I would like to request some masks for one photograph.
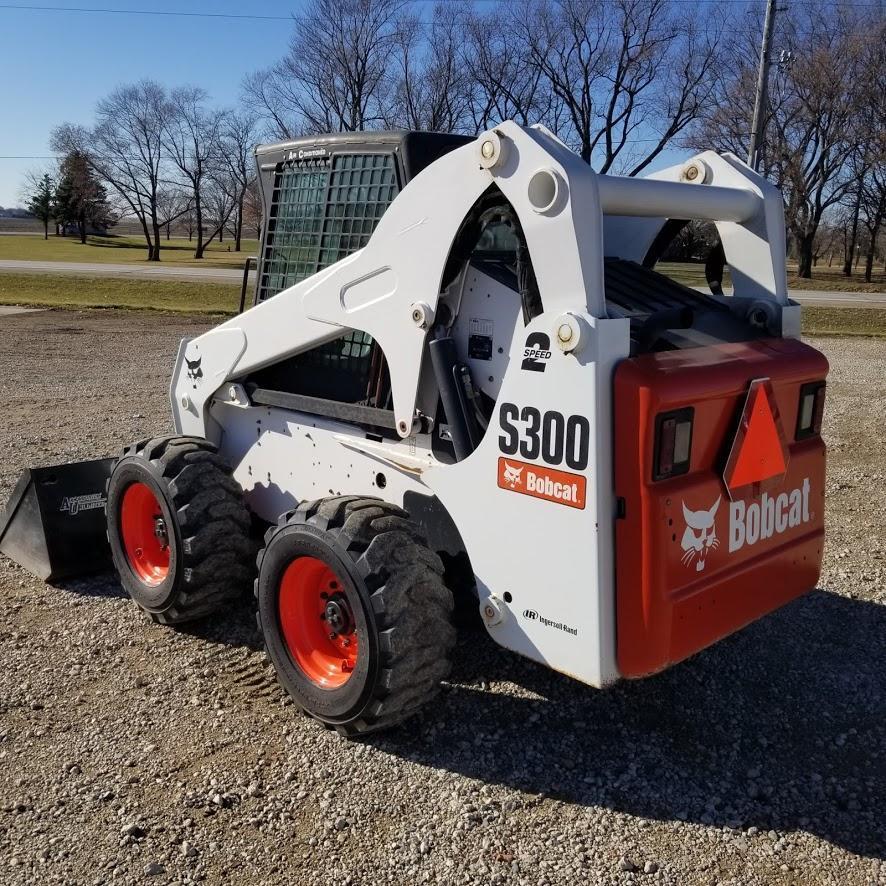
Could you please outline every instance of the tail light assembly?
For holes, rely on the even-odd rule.
[[[821,430],[824,407],[826,384],[822,381],[801,385],[795,439],[800,440],[819,435]]]
[[[674,411],[661,413],[656,417],[654,461],[653,466],[653,480],[657,481],[684,474],[689,471],[690,463],[694,410],[691,406]]]

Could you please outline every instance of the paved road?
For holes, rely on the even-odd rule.
[[[94,276],[129,277],[155,279],[212,281],[237,285],[242,282],[242,268],[222,268],[177,266],[173,265],[81,263],[69,262],[0,260],[0,272],[63,274],[76,274]],[[803,304],[839,307],[856,307],[861,306],[886,308],[886,293],[838,292],[811,290],[791,290],[791,297]],[[254,281],[254,273],[250,273],[250,279]]]
[[[791,289],[789,293],[790,297],[801,304],[814,305],[828,307],[869,307],[886,308],[886,293],[845,292],[837,291],[811,290]],[[693,287],[697,291],[705,293],[710,291],[704,287]],[[730,295],[732,290],[727,290],[725,294]]]
[[[242,281],[242,268],[221,268],[181,266],[143,263],[135,264],[114,264],[44,261],[0,260],[0,272],[125,277],[182,280],[196,280],[238,284]]]
[[[791,297],[802,304],[812,304],[825,306],[848,307],[856,307],[860,306],[886,308],[886,293],[842,292],[834,292],[811,290],[792,290],[790,293]]]
[[[41,308],[30,308],[18,306],[10,306],[0,305],[0,317],[26,313],[38,312],[42,310]]]

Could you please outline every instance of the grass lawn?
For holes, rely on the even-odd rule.
[[[134,263],[145,262],[147,253],[144,238],[132,236],[87,237],[87,244],[81,244],[76,237],[57,237],[50,233],[49,240],[44,240],[42,236],[28,236],[24,235],[0,236],[0,259],[96,263]],[[215,240],[211,243],[202,260],[194,260],[193,255],[195,244],[184,238],[173,238],[168,241],[161,238],[161,262],[181,266],[206,267],[242,267],[246,258],[257,254],[258,242],[253,239],[241,241],[242,252],[233,252],[233,241],[220,244]]]
[[[195,313],[234,314],[239,303],[239,290],[233,286],[209,282],[189,282],[80,277],[37,274],[14,274],[0,273],[0,304],[25,305],[23,306],[121,308]],[[886,337],[886,309],[868,308],[837,308],[806,306],[803,310],[803,332],[812,335],[854,335]]]
[[[0,304],[12,305],[79,308],[87,307],[104,308],[123,308],[183,312],[198,314],[208,313],[231,314],[236,313],[239,303],[239,288],[228,285],[209,282],[193,282],[102,277],[56,276],[45,274],[14,274],[0,273]]]
[[[813,306],[804,306],[802,312],[802,327],[804,335],[842,335],[886,338],[886,309],[874,308],[840,308]]]
[[[881,293],[886,292],[886,275],[881,268],[879,272],[875,269],[870,284],[864,280],[863,271],[854,271],[852,277],[844,277],[838,268],[821,267],[814,269],[812,279],[802,279],[796,276],[796,268],[789,264],[788,269],[788,288],[797,289],[854,292]]]
[[[788,288],[799,290],[812,290],[879,293],[886,292],[886,276],[881,265],[879,269],[875,268],[871,283],[866,283],[863,278],[863,270],[854,272],[852,277],[844,277],[837,266],[830,268],[821,265],[813,270],[813,279],[802,279],[796,276],[796,263],[788,262]],[[694,287],[707,285],[704,273],[704,265],[699,263],[658,262],[656,270],[681,283]],[[727,267],[723,286],[731,286]]]

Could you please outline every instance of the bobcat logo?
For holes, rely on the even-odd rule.
[[[522,485],[521,474],[525,467],[516,468],[505,461],[505,468],[503,474],[504,482],[505,480],[513,490],[517,485]]]
[[[689,511],[684,501],[682,505],[686,528],[682,538],[681,545],[683,553],[681,560],[686,567],[694,561],[697,573],[705,569],[707,552],[720,546],[716,533],[715,516],[721,502],[721,495],[709,510]]]
[[[193,361],[184,358],[188,368],[187,373],[188,378],[196,382],[204,377],[201,368],[202,356]]]

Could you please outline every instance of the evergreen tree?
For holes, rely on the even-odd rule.
[[[31,214],[42,221],[44,225],[44,240],[48,239],[48,232],[49,222],[53,215],[53,182],[48,173],[41,176],[34,176],[30,183],[30,192],[28,197],[27,208]]]
[[[81,243],[85,243],[88,229],[104,231],[114,223],[115,218],[108,203],[106,190],[93,171],[85,154],[73,150],[65,157],[60,166],[59,181],[54,197],[55,217],[62,227],[63,234],[68,226],[76,227]]]
[[[57,235],[66,236],[68,232],[68,228],[72,228],[76,223],[76,209],[71,179],[62,173],[53,195],[53,216],[55,220]]]

